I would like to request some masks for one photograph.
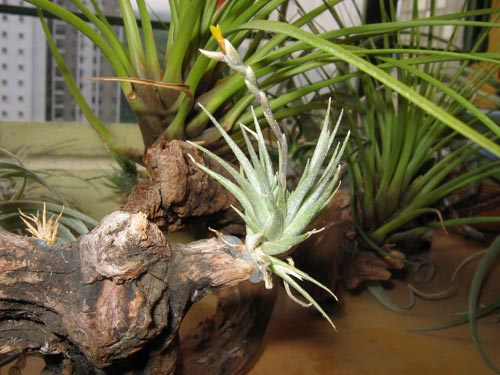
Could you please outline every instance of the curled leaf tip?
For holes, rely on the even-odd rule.
[[[224,38],[222,34],[222,31],[219,25],[213,26],[215,25],[210,25],[210,29],[213,36],[216,40],[221,50],[225,55],[226,51],[225,44],[224,42]]]

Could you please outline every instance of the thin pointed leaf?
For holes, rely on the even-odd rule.
[[[217,121],[204,107],[200,105],[200,106],[220,132],[227,144],[231,149],[237,159],[245,174],[248,179],[251,186],[260,186],[257,175],[252,167],[251,163],[243,152],[222,127]]]
[[[267,21],[258,20],[251,21],[240,27],[243,29],[254,29],[283,34],[302,41],[312,46],[320,49],[331,54],[339,59],[348,63],[369,75],[382,83],[410,101],[451,128],[487,150],[500,157],[500,146],[477,131],[468,126],[408,86],[393,77],[388,73],[384,71],[353,53],[340,45],[330,42],[322,37],[310,33],[292,25],[274,21]]]
[[[489,367],[498,373],[500,373],[500,369],[491,359],[484,349],[478,336],[477,327],[477,308],[482,285],[492,265],[500,256],[500,236],[497,236],[490,246],[478,265],[474,274],[469,292],[468,309],[468,313],[470,320],[470,328],[474,343],[477,349]]]
[[[468,323],[470,320],[470,314],[464,313],[458,318],[426,328],[412,329],[409,331],[417,333],[423,333],[436,331],[449,328]],[[500,298],[497,298],[496,300],[487,305],[476,308],[476,319],[489,315],[496,311],[500,308]]]
[[[195,162],[193,158],[195,165],[214,179],[230,192],[232,193],[237,200],[243,207],[247,215],[254,215],[254,210],[253,206],[251,202],[247,197],[248,191],[245,191],[237,185],[231,181],[217,173],[213,171],[199,163]]]
[[[336,295],[327,287],[312,277],[308,274],[299,269],[294,267],[287,263],[283,261],[273,257],[274,258],[271,258],[274,263],[281,265],[281,266],[286,268],[293,269],[293,272],[300,276],[302,278],[314,284],[322,289],[332,296],[337,302],[339,300],[338,299]]]
[[[408,312],[413,306],[415,302],[414,294],[410,290],[410,300],[406,306],[400,306],[395,303],[387,294],[381,284],[377,281],[367,281],[367,287],[370,292],[377,301],[382,305],[392,311],[399,312]]]
[[[273,269],[273,272],[277,274],[280,277],[292,287],[303,297],[316,308],[335,330],[337,330],[333,322],[328,315],[314,298],[305,290],[292,278],[286,273],[278,270]]]

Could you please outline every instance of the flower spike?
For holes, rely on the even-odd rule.
[[[246,225],[246,236],[240,256],[254,261],[255,267],[251,282],[264,281],[266,288],[273,288],[272,273],[280,277],[290,298],[304,306],[315,306],[334,328],[333,322],[322,308],[300,284],[301,281],[308,281],[327,291],[335,298],[333,292],[306,273],[297,269],[289,255],[289,251],[295,246],[322,229],[305,230],[318,214],[329,204],[339,186],[340,158],[347,143],[348,135],[341,145],[332,148],[340,119],[332,132],[328,123],[331,106],[329,102],[322,130],[318,139],[316,148],[303,173],[295,191],[288,191],[286,175],[288,152],[286,138],[272,112],[266,95],[258,87],[256,77],[251,67],[244,65],[240,56],[228,40],[224,39],[219,25],[210,29],[223,52],[200,51],[210,58],[225,62],[229,67],[243,75],[248,88],[262,106],[266,120],[277,138],[279,161],[278,170],[274,170],[268,150],[255,113],[252,108],[255,131],[242,124],[241,129],[248,152],[248,157],[231,138],[217,121],[204,107],[200,105],[229,146],[241,166],[241,173],[224,160],[196,143],[190,143],[218,162],[232,176],[231,180],[197,163],[196,165],[232,192],[243,208],[244,212],[235,209]],[[307,301],[304,302],[293,295],[290,286]],[[332,152],[331,158],[326,160]]]

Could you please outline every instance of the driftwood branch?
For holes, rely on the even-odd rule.
[[[124,205],[124,210],[105,217],[96,228],[75,243],[50,247],[41,241],[0,231],[0,354],[14,354],[25,351],[44,353],[47,365],[44,374],[149,374],[230,375],[246,373],[255,360],[274,306],[276,292],[247,282],[253,270],[253,264],[230,255],[229,245],[218,239],[203,240],[184,245],[168,243],[162,233],[192,225],[220,227],[231,233],[241,233],[242,223],[234,220],[234,213],[228,206],[236,202],[228,192],[193,165],[187,154],[213,169],[218,169],[186,143],[172,142],[156,144],[147,152],[145,162],[151,175],[136,186]],[[340,198],[341,206],[333,209],[335,214],[324,216],[316,227],[326,226],[328,230],[305,244],[304,256],[297,260],[314,274],[318,269],[333,289],[342,253],[331,250],[330,241],[339,242],[349,225],[343,224],[346,203]],[[218,290],[219,301],[216,315],[202,323],[183,342],[179,342],[179,327],[190,306],[205,295]],[[331,238],[330,228],[340,232]],[[328,269],[317,268],[318,261]]]
[[[116,212],[105,217],[96,228],[76,242],[50,248],[43,241],[0,231],[0,354],[13,354],[27,350],[71,360],[59,362],[54,371],[92,374],[102,370],[108,373],[179,374],[182,368],[178,355],[179,345],[178,332],[180,324],[190,305],[209,292],[244,282],[250,277],[253,267],[252,263],[230,256],[227,243],[217,239],[204,240],[185,245],[169,245],[161,231],[141,213]]]
[[[240,219],[230,207],[238,204],[232,194],[205,173],[192,162],[188,155],[192,156],[195,161],[225,176],[226,173],[219,164],[207,158],[197,149],[185,142],[179,141],[173,141],[167,142],[161,139],[147,151],[144,157],[145,164],[149,172],[149,176],[144,180],[139,182],[128,197],[122,209],[131,212],[143,212],[147,214],[148,218],[166,232],[177,231],[193,225],[200,227],[226,228],[226,232],[244,234],[244,227]]]
[[[276,288],[265,290],[263,283],[253,284],[248,282],[240,284],[236,287],[223,289],[217,292],[219,300],[216,313],[214,317],[203,322],[182,341],[182,356],[185,360],[186,375],[206,375],[210,374],[225,375],[239,375],[246,374],[251,368],[255,362],[261,349],[261,344],[274,307],[277,295]]]

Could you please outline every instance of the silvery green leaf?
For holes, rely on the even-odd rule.
[[[331,134],[328,130],[328,122],[331,104],[331,100],[330,100],[321,132],[315,149],[313,155],[308,164],[308,168],[304,172],[299,180],[296,189],[289,196],[287,218],[286,222],[290,222],[292,218],[296,215],[299,208],[304,198],[309,192],[311,188],[315,183],[330,148],[333,140],[333,135],[335,134],[340,123],[340,118],[337,123],[333,132]]]
[[[250,184],[255,187],[260,185],[258,179],[250,161],[240,148],[232,139],[223,128],[211,114],[200,104],[200,106],[220,132],[227,144],[231,149],[238,161],[245,174],[248,179]]]
[[[277,269],[271,266],[274,273],[280,277],[300,294],[304,298],[319,311],[336,331],[336,327],[330,318],[327,314],[322,308],[306,290],[301,287],[298,283],[285,272],[284,273],[281,269]],[[329,289],[325,287],[327,290]],[[313,278],[308,277],[311,279]]]
[[[265,195],[270,196],[272,195],[264,170],[263,170],[252,143],[248,136],[248,132],[252,132],[247,127],[241,124],[242,133],[246,144],[249,155],[252,161],[253,167],[258,181],[260,192]]]
[[[251,206],[251,210],[247,214],[252,214],[254,219],[258,222],[264,221],[268,219],[268,210],[263,203],[261,194],[255,190],[249,182],[239,173],[238,173],[234,167],[224,160],[210,151],[193,142],[187,141],[187,142],[203,152],[219,163],[231,176],[234,180],[245,193],[245,197],[242,197],[243,203],[237,196],[236,199],[243,205],[246,211]],[[256,211],[260,213],[259,217],[255,216]],[[209,170],[205,166],[202,170]],[[225,179],[222,175],[219,177]],[[215,178],[213,174],[210,175]]]
[[[253,205],[248,196],[248,191],[245,191],[234,183],[226,178],[195,161],[192,159],[195,165],[213,178],[223,186],[234,195],[237,200],[243,207],[247,215],[255,215],[254,209]],[[211,153],[207,150],[200,148],[205,152],[206,152],[210,155]],[[241,175],[235,174],[240,178],[246,182]],[[191,144],[195,146],[200,147],[192,143]],[[221,159],[223,163],[227,163]]]
[[[240,210],[233,206],[230,207],[241,217],[241,218],[245,223],[247,227],[246,230],[252,234],[255,234],[260,232],[260,223],[254,218],[241,212]]]
[[[294,246],[304,241],[318,231],[309,231],[300,235],[292,236],[281,236],[281,238],[273,241],[269,240],[266,241],[260,246],[263,252],[268,255],[273,256],[286,253]]]
[[[304,206],[304,209],[299,211],[296,217],[285,229],[282,236],[292,236],[305,230],[308,226],[318,215],[332,200],[339,186],[335,180],[331,182],[332,192],[330,195],[325,194],[320,197],[310,205]]]
[[[283,231],[283,218],[279,211],[277,207],[275,207],[267,223],[263,227],[263,232],[266,238],[270,241],[277,240],[281,238]],[[273,201],[273,204],[276,206],[276,202]]]
[[[290,269],[302,279],[306,280],[316,285],[325,291],[333,297],[337,301],[339,301],[337,297],[329,288],[318,281],[305,272],[293,266],[288,263],[276,258],[272,257],[271,256],[271,260],[273,267],[281,267],[285,269]]]
[[[253,115],[255,130],[256,128],[257,140],[258,140],[259,158],[263,166],[264,171],[265,170],[269,186],[272,186],[276,180],[274,170],[270,156],[262,133],[261,128],[254,110],[252,106],[251,110]]]

